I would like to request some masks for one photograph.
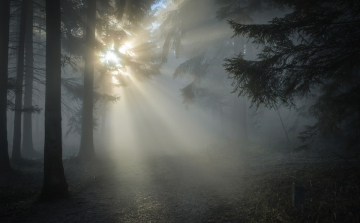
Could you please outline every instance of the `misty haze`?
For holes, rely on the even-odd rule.
[[[360,2],[351,0],[291,1],[287,0],[0,0],[0,222],[360,222]]]

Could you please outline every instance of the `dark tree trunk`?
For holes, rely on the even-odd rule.
[[[44,155],[44,176],[43,185],[40,197],[41,199],[45,200],[64,197],[68,195],[68,186],[65,178],[62,160],[62,137],[61,114],[61,33],[61,23],[60,0],[46,0],[46,28],[47,32],[46,51],[46,68],[45,113],[45,132]]]
[[[16,77],[15,98],[15,106],[14,129],[13,141],[12,160],[18,162],[21,158],[21,126],[22,116],[21,118],[22,113],[21,108],[22,110],[22,89],[23,85],[24,67],[24,53],[25,37],[26,33],[25,32],[27,16],[27,0],[22,0],[21,11],[20,29],[19,38],[19,42],[17,60],[17,73]]]
[[[88,0],[87,13],[86,43],[85,67],[84,82],[83,108],[82,113],[82,125],[81,142],[79,154],[79,158],[82,160],[88,160],[94,158],[95,154],[94,150],[93,135],[93,93],[94,71],[94,61],[95,51],[94,47],[95,43],[95,33],[96,11],[96,0]]]
[[[0,172],[7,172],[11,170],[9,159],[8,149],[7,132],[7,92],[8,70],[8,55],[9,33],[10,6],[10,0],[2,0],[0,3]]]
[[[33,4],[32,0],[28,0],[27,11],[26,37],[25,42],[25,79],[24,102],[24,107],[27,108],[32,106],[33,88]],[[23,128],[23,135],[22,152],[25,156],[29,157],[33,157],[38,155],[36,151],[35,151],[33,147],[32,130],[32,113],[26,112],[24,113]]]

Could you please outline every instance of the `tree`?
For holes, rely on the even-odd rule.
[[[220,21],[226,18],[238,17],[241,19],[251,20],[249,11],[245,17],[238,12],[234,15],[230,10],[239,5],[245,5],[244,8],[249,8],[247,4],[252,4],[253,1],[219,1],[197,0],[186,0],[177,5],[175,9],[168,7],[165,19],[161,27],[165,39],[163,47],[163,61],[166,62],[168,53],[171,47],[175,51],[176,57],[179,57],[179,52],[188,58],[184,63],[180,64],[174,73],[174,78],[181,78],[189,76],[193,78],[192,82],[181,90],[183,102],[187,108],[189,104],[195,104],[220,115],[221,122],[226,124],[224,117],[231,119],[232,135],[235,139],[243,142],[248,141],[247,126],[246,103],[239,103],[246,100],[235,97],[230,95],[231,90],[229,81],[225,77],[225,73],[221,65],[225,56],[232,55],[239,52],[244,53],[244,38],[238,38],[231,41],[231,31],[226,23]],[[200,7],[204,9],[199,13],[196,9]],[[226,10],[219,7],[226,4]],[[247,57],[250,52],[249,50],[246,53]],[[220,10],[222,15],[218,15]],[[218,30],[216,33],[212,30]],[[230,113],[226,114],[228,110]]]
[[[360,133],[360,109],[359,105],[360,93],[360,71],[358,63],[360,56],[360,51],[358,43],[360,39],[360,5],[358,1],[347,0],[333,1],[329,0],[311,1],[274,0],[275,3],[289,8],[291,12],[280,18],[274,18],[268,24],[256,25],[249,25],[238,23],[234,21],[229,22],[236,35],[244,35],[254,39],[253,43],[264,44],[264,48],[258,56],[258,60],[245,60],[242,55],[226,60],[225,67],[233,81],[235,92],[250,97],[254,105],[264,104],[271,108],[281,104],[292,107],[296,99],[312,96],[317,96],[317,100],[309,111],[317,118],[317,122],[311,126],[299,137],[303,140],[309,140],[318,134],[327,135],[341,132],[346,138],[349,146],[359,145]]]
[[[8,149],[7,132],[7,94],[8,72],[8,56],[9,34],[10,7],[10,0],[4,0],[0,2],[0,172],[6,172],[11,170],[9,159]]]
[[[21,6],[21,13],[19,37],[19,42],[17,54],[17,72],[16,76],[15,97],[15,107],[14,128],[13,145],[12,156],[12,160],[17,162],[21,160],[21,130],[22,100],[23,87],[24,67],[24,54],[25,38],[25,34],[27,15],[27,10],[28,0],[22,1]]]
[[[46,0],[46,30],[47,34],[46,49],[46,69],[45,114],[45,132],[44,155],[44,177],[42,189],[40,197],[45,200],[60,197],[65,197],[68,193],[68,186],[65,178],[62,160],[62,141],[61,106],[61,15],[60,0]]]
[[[94,75],[95,51],[95,36],[96,14],[96,0],[87,0],[87,15],[86,38],[85,65],[84,80],[83,108],[82,111],[82,127],[80,147],[79,156],[82,159],[92,159],[95,154],[94,150],[93,131],[93,113],[94,101],[93,97]]]
[[[254,14],[270,9],[273,3],[271,0],[229,0],[225,1],[221,0],[215,0],[215,3],[221,7],[217,12],[217,17],[219,20],[230,19],[239,22],[250,24],[254,22]],[[242,54],[246,59],[250,60],[254,59],[251,41],[249,39],[245,40],[244,36],[239,35],[237,38],[234,38],[234,55]],[[241,105],[242,109],[239,113],[243,114],[240,118],[240,123],[242,127],[242,135],[243,141],[249,141],[248,137],[247,120],[247,98],[243,96]]]
[[[33,0],[28,0],[27,11],[26,37],[25,42],[25,75],[24,104],[24,109],[30,108],[32,107],[33,91],[34,68],[33,37]],[[23,129],[23,134],[22,153],[26,156],[30,157],[37,156],[37,152],[33,149],[32,128],[32,115],[31,111],[27,112],[24,112]]]
[[[85,60],[84,83],[81,133],[81,142],[79,154],[80,159],[84,160],[88,160],[93,158],[95,154],[94,149],[93,130],[95,125],[94,120],[94,75],[96,59],[95,53],[105,49],[113,48],[111,53],[122,60],[123,71],[125,66],[127,66],[134,71],[134,76],[140,79],[147,79],[152,75],[159,73],[159,65],[153,62],[153,44],[145,43],[136,47],[138,52],[136,59],[126,52],[120,52],[119,48],[129,37],[125,29],[130,29],[130,32],[140,32],[144,33],[141,26],[144,18],[149,18],[149,11],[151,11],[151,6],[156,0],[141,0],[130,2],[129,1],[117,0],[110,4],[107,0],[101,1],[101,7],[96,5],[96,0],[88,0],[87,3],[86,15],[87,19],[86,26]],[[95,31],[101,38],[103,23],[105,23],[106,31],[103,45],[95,39]],[[111,35],[109,28],[109,18],[116,22],[115,27],[119,24],[123,24],[122,28],[117,27],[116,30],[111,30]],[[107,64],[107,68],[101,67],[101,65],[96,67],[101,76],[109,70],[112,65]],[[121,83],[118,85],[125,85],[123,75],[117,75],[116,79]],[[103,97],[111,99],[109,101],[113,101],[118,97]],[[117,68],[116,72],[121,73]],[[100,18],[95,15],[98,13]],[[133,39],[137,38],[133,36]]]

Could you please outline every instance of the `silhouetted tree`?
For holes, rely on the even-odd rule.
[[[226,25],[218,21],[227,18],[235,16],[234,13],[227,12],[232,7],[228,7],[222,12],[226,12],[226,16],[215,18],[216,13],[222,9],[217,3],[234,5],[232,1],[185,0],[180,2],[175,9],[170,8],[161,27],[162,32],[165,39],[163,47],[163,62],[167,62],[167,56],[170,49],[175,50],[175,56],[179,57],[180,53],[189,59],[178,66],[174,73],[174,78],[180,78],[190,76],[195,80],[180,90],[183,102],[187,108],[191,104],[196,103],[202,107],[220,114],[223,123],[224,107],[230,107],[231,111],[232,124],[235,138],[243,141],[248,141],[247,127],[246,122],[247,118],[246,113],[246,103],[240,103],[243,99],[232,97],[233,103],[229,103],[230,99],[230,85],[226,79],[221,64],[225,55],[244,52],[245,43],[244,38],[237,38],[236,41],[231,40],[231,33]],[[242,4],[246,2],[251,5],[251,1],[235,1]],[[200,7],[205,8],[199,13],[196,9]],[[186,38],[185,45],[182,45],[182,40]],[[222,30],[213,33],[209,30]],[[247,15],[248,21],[252,18]],[[207,30],[209,34],[204,34]]]
[[[2,0],[0,3],[0,172],[6,172],[11,170],[9,159],[8,149],[7,130],[7,99],[8,67],[8,56],[9,34],[10,8],[10,0]]]
[[[248,25],[230,21],[230,25],[234,30],[236,35],[244,35],[254,39],[254,43],[264,44],[264,48],[258,56],[258,61],[245,60],[242,55],[226,60],[225,68],[234,82],[234,89],[241,95],[245,95],[251,98],[252,102],[257,105],[262,104],[273,107],[280,103],[289,106],[293,106],[294,99],[314,95],[318,96],[316,103],[310,108],[310,112],[317,118],[317,122],[299,137],[303,140],[308,140],[321,133],[327,136],[338,131],[345,135],[350,146],[359,145],[360,130],[360,77],[359,66],[360,52],[359,48],[360,36],[360,4],[356,1],[348,0],[332,1],[328,0],[312,1],[299,1],[275,0],[274,2],[289,8],[291,12],[280,18],[274,18],[268,24],[256,25]]]
[[[128,54],[120,53],[118,49],[129,37],[123,29],[129,29],[131,33],[135,31],[140,32],[143,30],[142,24],[147,23],[142,20],[150,18],[149,11],[151,11],[151,7],[155,0],[145,0],[131,1],[116,0],[110,6],[107,0],[101,1],[101,7],[97,7],[96,0],[88,0],[87,3],[86,15],[87,19],[86,25],[85,62],[83,101],[83,105],[81,118],[82,122],[81,127],[81,142],[79,154],[80,159],[87,160],[93,158],[95,154],[94,149],[93,130],[95,125],[94,120],[94,70],[98,70],[101,76],[105,74],[107,70],[111,70],[112,65],[107,63],[106,68],[100,66],[94,67],[96,59],[95,55],[96,51],[99,52],[104,48],[109,48],[109,46],[102,46],[95,38],[95,33],[97,30],[100,37],[102,33],[102,27],[104,24],[106,28],[104,42],[109,45],[113,44],[112,52],[121,58],[123,68],[127,67],[132,70],[135,77],[144,80],[155,74],[159,73],[159,64],[155,63],[154,59],[153,50],[154,44],[142,41],[142,43],[132,49],[136,54],[136,58]],[[127,24],[122,28],[111,29],[111,34],[109,34],[109,17],[111,14],[118,23]],[[121,72],[117,70],[122,75],[116,75],[121,86],[126,85],[126,81]],[[113,101],[118,97],[102,97],[108,101]],[[145,40],[147,36],[142,31]],[[100,16],[97,18],[97,11]]]
[[[81,141],[79,155],[80,159],[92,159],[95,154],[94,150],[93,131],[93,113],[94,101],[93,97],[94,75],[95,53],[95,36],[96,14],[96,0],[88,0],[87,3],[86,43],[85,63],[84,82],[84,88],[83,101],[82,116]]]
[[[44,156],[44,176],[43,185],[40,197],[45,200],[57,197],[62,197],[68,195],[68,186],[65,178],[62,160],[62,135],[61,112],[61,15],[60,0],[46,0],[46,30],[47,34],[46,49],[46,85],[45,108],[45,133]]]
[[[254,22],[254,14],[265,11],[269,9],[273,6],[273,2],[270,0],[215,0],[215,3],[221,7],[217,11],[217,18],[220,20],[231,19],[237,22],[241,22],[243,23],[250,24]],[[254,59],[252,43],[249,39],[244,38],[244,36],[238,35],[234,40],[234,55],[242,54],[246,59],[250,60]],[[247,107],[248,105],[246,97],[242,97],[241,108],[239,114],[239,116],[241,112],[243,114],[239,117],[240,121],[239,123],[241,126],[243,141],[249,141],[248,137],[247,120]]]
[[[27,10],[28,0],[23,0],[21,4],[21,15],[20,24],[19,39],[19,43],[17,53],[17,72],[16,76],[15,99],[15,107],[14,126],[13,145],[12,156],[12,160],[17,162],[21,160],[21,137],[22,133],[21,131],[22,109],[22,105],[23,101],[22,98],[23,88],[24,66],[24,51],[26,30]]]
[[[33,36],[33,0],[28,0],[27,11],[26,37],[25,42],[25,75],[24,80],[25,78],[24,101],[24,108],[32,108],[33,92],[34,67]],[[26,156],[31,157],[39,155],[36,152],[33,147],[32,122],[32,115],[31,111],[27,112],[24,112],[23,128],[23,132],[22,153]]]

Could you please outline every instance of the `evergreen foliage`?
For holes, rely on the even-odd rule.
[[[344,134],[349,142],[349,146],[359,145],[360,111],[360,75],[359,68],[360,50],[359,46],[360,38],[360,2],[351,0],[344,0],[336,1],[328,0],[310,1],[288,0],[276,0],[273,2],[291,11],[283,17],[272,19],[268,24],[252,25],[238,23],[232,20],[228,22],[234,30],[236,36],[246,36],[253,39],[253,43],[264,44],[264,49],[258,56],[257,60],[245,60],[241,54],[234,58],[226,59],[225,67],[230,77],[233,81],[234,91],[241,95],[250,97],[254,105],[264,104],[269,107],[274,107],[280,103],[287,106],[292,107],[296,98],[318,96],[317,100],[310,110],[311,114],[317,118],[317,122],[299,137],[305,141],[311,139],[319,133],[327,135],[337,132]]]

